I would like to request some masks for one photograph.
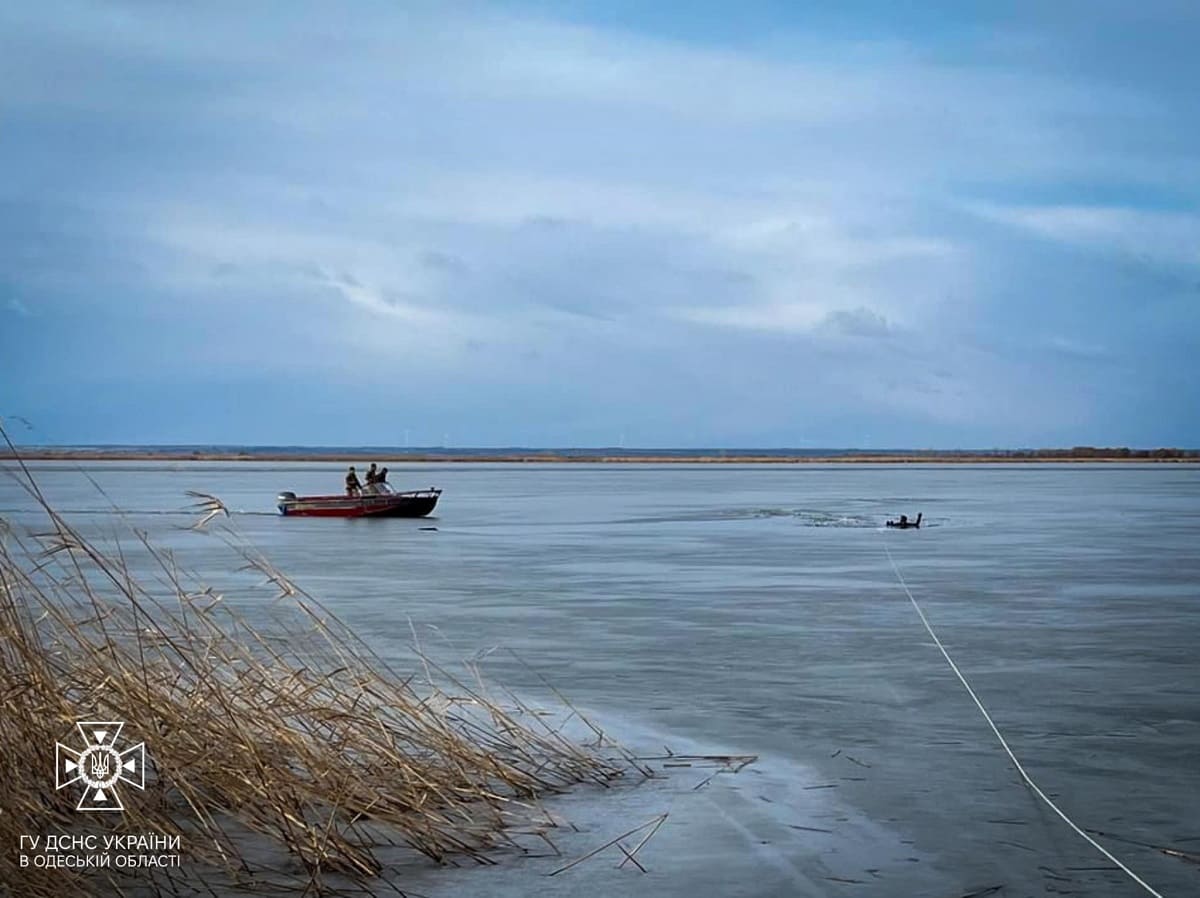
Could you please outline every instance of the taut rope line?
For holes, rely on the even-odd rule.
[[[1077,825],[1043,791],[1026,771],[997,727],[989,713],[936,634],[906,583],[886,544],[885,552],[899,582],[920,618],[926,630],[945,659],[974,702],[1024,782],[1038,797],[1079,835],[1137,883],[1148,893],[1156,898],[1165,898],[1157,891]]]

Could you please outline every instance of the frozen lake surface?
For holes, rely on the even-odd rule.
[[[217,540],[179,531],[188,488],[218,495],[234,510],[237,528],[295,580],[328,603],[385,657],[408,658],[413,626],[425,645],[450,656],[507,647],[639,752],[757,753],[758,763],[694,789],[705,774],[692,770],[635,788],[566,797],[554,807],[582,831],[565,833],[560,848],[573,857],[664,811],[672,816],[639,856],[650,872],[619,869],[609,852],[551,879],[555,859],[516,859],[493,868],[423,869],[406,874],[405,887],[426,895],[822,895],[958,897],[999,885],[998,895],[1145,895],[1031,796],[923,629],[887,561],[885,544],[939,634],[1035,779],[1081,825],[1111,835],[1100,839],[1166,896],[1200,895],[1200,866],[1129,841],[1200,853],[1200,465],[393,465],[389,480],[399,489],[438,485],[446,490],[434,520],[287,520],[272,514],[275,492],[337,492],[343,470],[314,464],[101,463],[85,469],[151,538],[177,549],[181,561],[218,581],[231,570],[228,551]],[[49,498],[88,533],[112,529],[103,499],[72,464],[32,465]],[[545,694],[537,678],[507,651],[493,651],[484,668],[494,679],[530,695]],[[20,525],[30,504],[8,478],[0,478],[0,513]],[[886,516],[925,513],[921,531],[887,532]]]

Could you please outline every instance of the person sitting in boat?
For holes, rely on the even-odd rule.
[[[347,474],[345,480],[346,491],[348,496],[358,496],[361,492],[362,486],[358,477],[354,466],[350,466]]]
[[[388,495],[392,493],[392,489],[387,482],[387,468],[382,466],[377,473],[374,485],[374,491],[379,494],[384,495]]]
[[[921,523],[922,514],[919,513],[915,521],[910,521],[905,514],[901,514],[898,521],[890,520],[886,521],[886,526],[900,529],[919,528]]]

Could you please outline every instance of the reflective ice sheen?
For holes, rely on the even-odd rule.
[[[446,490],[435,518],[419,521],[286,519],[271,515],[277,491],[335,492],[343,469],[333,465],[108,463],[86,468],[113,500],[189,565],[218,581],[231,579],[227,551],[216,541],[181,531],[186,488],[220,495],[235,511],[234,524],[296,580],[321,597],[385,656],[403,657],[414,627],[424,643],[450,655],[506,646],[624,738],[647,745],[761,754],[760,764],[698,790],[661,784],[615,796],[564,799],[563,812],[584,825],[567,847],[579,853],[670,806],[672,821],[646,850],[646,876],[598,859],[559,877],[530,879],[553,868],[517,860],[498,869],[420,872],[414,890],[434,894],[539,894],[918,895],[951,898],[1003,883],[1002,895],[1140,895],[1023,788],[978,713],[924,632],[886,560],[885,543],[935,626],[1035,779],[1082,825],[1125,839],[1200,853],[1200,467],[1176,465],[394,465],[389,478],[398,490],[437,485]],[[103,497],[70,464],[33,466],[48,495],[90,534],[113,530]],[[1200,892],[1200,868],[1150,849],[1110,839],[1109,846],[1167,896]],[[539,681],[506,651],[495,651],[485,667],[498,681],[537,694]],[[0,505],[9,521],[27,522],[28,500],[3,478]],[[886,516],[925,514],[921,531],[886,532]],[[270,594],[238,596],[251,614]]]

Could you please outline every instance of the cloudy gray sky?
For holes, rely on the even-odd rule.
[[[925,4],[917,14],[890,3],[847,2],[836,13],[799,10],[800,4],[647,4],[611,2],[301,4],[6,3],[0,9],[0,413],[30,419],[40,442],[502,445],[989,447],[1081,444],[1200,445],[1200,114],[1200,8],[1191,2],[1015,4],[1001,16],[966,3]]]

